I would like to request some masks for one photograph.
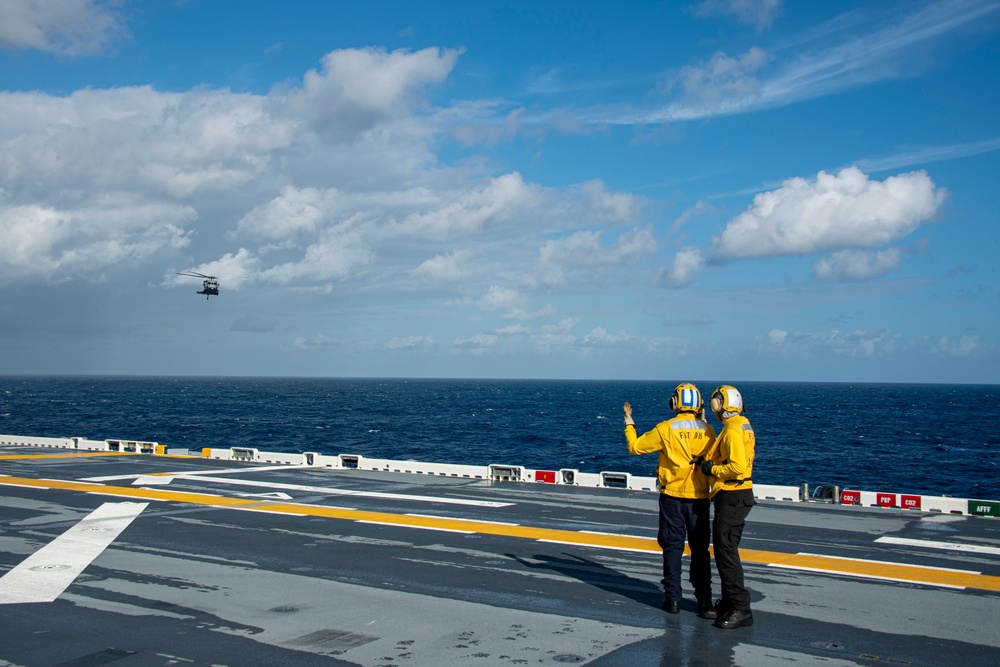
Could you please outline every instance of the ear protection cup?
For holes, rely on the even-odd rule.
[[[713,390],[710,406],[714,412],[724,412],[741,413],[747,411],[743,401],[741,393],[734,387],[729,385],[722,385]]]

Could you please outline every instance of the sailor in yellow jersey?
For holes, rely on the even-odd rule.
[[[735,387],[724,385],[714,389],[709,406],[723,425],[715,444],[700,468],[712,483],[712,499],[715,509],[712,527],[712,538],[716,563],[722,586],[722,598],[716,607],[718,617],[714,624],[725,629],[753,625],[749,593],[744,585],[744,574],[738,549],[747,516],[755,503],[751,479],[754,457],[755,435],[748,419],[740,414],[746,410],[741,394]]]
[[[662,608],[669,613],[679,613],[681,598],[681,562],[686,534],[691,553],[689,579],[695,591],[699,615],[705,618],[715,618],[711,589],[711,562],[709,553],[710,525],[710,480],[695,469],[707,453],[715,438],[714,429],[705,422],[703,404],[700,392],[694,384],[684,383],[676,387],[668,404],[677,416],[663,422],[641,436],[637,436],[630,403],[624,403],[625,433],[629,453],[635,455],[658,453],[659,513],[658,542],[663,551],[663,581],[665,596]]]

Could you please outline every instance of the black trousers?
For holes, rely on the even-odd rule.
[[[666,596],[672,600],[680,601],[682,597],[681,583],[682,567],[681,561],[686,537],[691,551],[689,581],[694,588],[697,599],[711,601],[711,563],[708,549],[710,538],[710,501],[706,499],[688,499],[672,497],[661,493],[659,497],[659,526],[657,538],[663,553],[663,583]]]
[[[720,491],[713,498],[715,511],[712,526],[712,539],[716,564],[721,582],[722,594],[722,605],[724,609],[750,610],[750,596],[744,584],[744,573],[738,550],[745,524],[745,520],[755,502],[751,488],[737,491]]]

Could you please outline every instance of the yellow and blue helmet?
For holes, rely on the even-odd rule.
[[[711,397],[710,406],[713,412],[732,413],[738,414],[747,411],[741,393],[735,387],[728,385],[722,385],[713,390]]]
[[[680,383],[674,390],[668,402],[669,408],[676,412],[697,412],[702,408],[703,402],[700,392],[694,384],[688,383]]]

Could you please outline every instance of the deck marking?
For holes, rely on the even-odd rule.
[[[133,485],[140,486],[165,485],[169,484],[172,478],[168,476],[148,475],[141,475],[134,478]]]
[[[522,524],[513,522],[493,521],[489,521],[481,519],[474,519],[478,523],[484,523],[502,526],[518,526]],[[404,513],[404,516],[409,516],[430,518],[439,519],[449,519],[452,517],[443,517],[439,515],[432,515],[416,513]]]
[[[176,474],[174,478],[192,481],[209,481],[213,483],[291,490],[334,495],[355,496],[423,502],[431,502],[483,507],[508,507],[514,503],[507,503],[435,496],[423,496],[393,493],[371,492],[325,487],[241,479],[218,479],[204,480],[200,474]]]
[[[904,546],[910,546],[941,550],[956,551],[967,553],[981,553],[995,555],[1000,555],[1000,548],[982,545],[978,545],[954,543],[906,538],[883,536],[874,541],[878,543],[889,544]]]
[[[506,525],[469,519],[417,516],[365,510],[351,510],[329,506],[233,497],[165,489],[97,485],[65,480],[44,480],[0,475],[0,485],[63,490],[110,496],[193,504],[209,507],[358,521],[403,527],[466,532],[545,541],[584,547],[604,548],[657,554],[662,553],[655,538],[607,535],[520,525]],[[1000,576],[977,574],[972,572],[875,561],[853,560],[828,556],[741,549],[742,562],[822,573],[953,588],[970,588],[1000,592]]]
[[[650,553],[651,549],[645,548],[624,547],[612,544],[587,544],[586,546],[597,548],[644,553]],[[537,539],[538,542],[554,544],[577,546],[581,545],[580,541],[551,539]],[[658,545],[656,551],[660,550]]]
[[[243,497],[276,499],[279,500],[292,500],[292,497],[288,494],[281,492],[272,492],[268,493],[253,494],[249,493],[237,493],[236,495]]]
[[[96,509],[74,526],[31,555],[0,578],[0,604],[47,602],[55,601],[93,560],[99,556],[146,507],[149,503],[123,502],[106,502]]]
[[[805,556],[818,556],[837,560],[864,563],[869,563],[874,562],[870,559],[864,559],[839,556],[831,556],[806,552],[798,552],[798,555]],[[935,566],[922,565],[918,567],[929,570],[936,570],[944,572],[953,572],[967,574],[980,574],[982,572],[965,569],[948,568]],[[879,560],[881,561],[875,561],[882,565],[889,565],[905,567],[914,567],[911,564]]]
[[[101,451],[89,452],[76,452],[41,454],[6,454],[0,455],[0,460],[48,459],[63,458],[83,458],[113,456],[136,456],[136,454],[131,452],[119,452]]]
[[[512,506],[516,503],[471,500],[432,496],[420,496],[391,493],[370,492],[274,482],[238,479],[210,479],[215,483],[263,487],[279,489],[296,490],[317,493],[406,500],[489,507],[505,507]],[[99,482],[135,479],[134,485],[166,485],[173,479],[181,479],[196,481],[210,476],[253,471],[288,470],[290,466],[286,465],[236,468],[202,472],[183,471],[102,476],[81,478],[80,481]]]
[[[170,477],[175,477],[188,475],[209,476],[241,473],[261,471],[286,470],[295,467],[290,465],[276,465],[272,466],[250,466],[238,468],[231,468],[194,472],[186,471],[147,473],[135,473],[81,478],[85,480],[99,482],[124,480],[143,476]]]
[[[447,528],[436,526],[427,526],[405,523],[401,523],[379,520],[358,519],[357,523],[385,526],[391,526],[405,528],[413,528],[463,534],[473,534],[478,531],[453,528]]]
[[[834,575],[847,576],[855,578],[870,579],[884,581],[893,581],[903,583],[932,583],[928,582],[915,581],[912,579],[891,577],[855,572],[846,572],[841,570],[784,564],[770,563],[767,567]],[[963,590],[967,587],[960,585],[954,585],[937,582],[932,582],[934,586],[959,590]]]

